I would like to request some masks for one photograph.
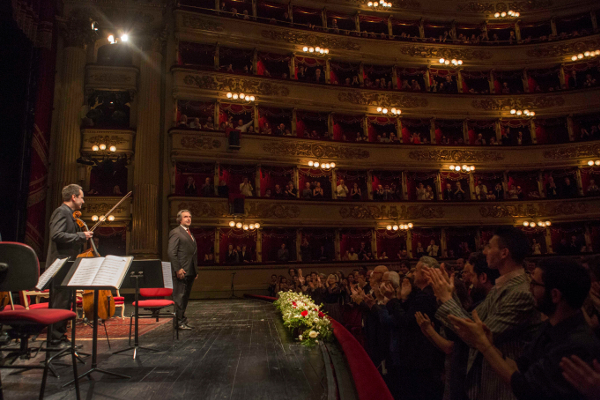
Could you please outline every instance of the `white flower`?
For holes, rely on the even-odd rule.
[[[309,336],[312,339],[316,338],[319,334],[318,332],[314,331],[310,331]]]
[[[301,341],[303,340],[303,336],[301,335],[300,334],[298,339]]]
[[[314,323],[318,324],[319,323],[319,319],[318,318],[314,318],[313,322],[314,320]]]

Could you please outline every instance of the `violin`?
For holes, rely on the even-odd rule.
[[[109,319],[115,313],[115,302],[111,290],[98,290],[98,309],[97,314],[98,318],[105,320]],[[93,232],[100,224],[104,222],[107,218],[124,200],[132,195],[132,190],[126,195],[110,210],[103,216],[99,220],[90,230],[81,218],[81,211],[75,211],[73,214],[75,221],[82,231],[89,231]],[[89,320],[93,319],[94,301],[94,290],[84,290],[82,296],[82,305],[85,317]],[[96,257],[100,256],[93,239],[88,239],[89,247],[83,252],[78,255],[77,258]]]

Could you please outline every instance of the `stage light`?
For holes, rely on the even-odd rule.
[[[533,228],[536,227],[536,223],[534,222],[532,222],[528,225]]]
[[[111,222],[115,220],[115,217],[112,215],[111,214],[108,218],[109,221]]]
[[[523,224],[523,226],[528,227],[529,226],[529,222],[528,221],[524,221]]]
[[[249,228],[250,227],[246,224],[243,225],[243,230],[248,230]]]
[[[232,98],[235,100],[237,100],[239,96],[237,95],[239,94],[233,94]]]
[[[121,35],[120,39],[122,40],[120,41],[126,42],[130,39],[129,38],[128,34],[123,34],[124,35]]]
[[[590,160],[589,162],[588,160],[588,165],[591,166],[595,165],[594,164],[594,161]]]
[[[99,151],[99,147],[97,145],[93,145],[95,146],[92,146],[92,151],[96,152]]]
[[[228,92],[226,95],[227,98],[232,98],[232,96],[233,96],[231,92]]]
[[[547,221],[545,222],[546,226],[551,226],[551,221]]]
[[[444,64],[445,60],[444,58],[440,58],[439,61],[440,64]]]
[[[234,226],[235,228],[235,223],[232,219],[230,222],[229,220],[229,226],[233,228]]]
[[[387,225],[386,228],[388,231],[391,230],[392,230],[392,226],[391,225]]]
[[[96,221],[100,220],[99,219],[98,215],[93,215],[92,217],[92,221],[96,222]]]
[[[249,227],[250,230],[254,230],[255,229],[255,225],[254,224],[250,224]]]
[[[394,231],[397,231],[399,227],[397,226],[399,225],[393,225],[393,227],[392,227]]]
[[[116,152],[117,149],[116,146],[112,145],[114,146],[110,146],[109,150],[112,152]]]
[[[331,168],[335,168],[336,164],[332,162],[333,163],[330,163]]]
[[[412,229],[414,225],[412,224],[414,223],[408,223],[408,225],[407,225],[409,229]]]
[[[259,223],[255,223],[255,228],[258,229],[260,228],[260,224]]]
[[[115,43],[114,34],[113,36],[112,34],[108,36],[107,39],[109,43],[113,44]]]
[[[308,47],[306,46],[304,46],[303,49],[304,52],[307,52],[308,51]]]
[[[314,162],[313,161],[309,161],[308,163],[309,164],[307,165],[312,167],[314,164]]]
[[[314,167],[318,168],[320,165],[320,163],[318,162],[314,162]]]
[[[600,166],[600,160],[596,160],[595,163],[596,166]]]
[[[100,144],[99,149],[103,151],[106,150],[106,145],[104,144]]]

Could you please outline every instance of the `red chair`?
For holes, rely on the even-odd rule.
[[[155,318],[157,323],[159,321],[160,317],[173,318],[173,326],[177,339],[179,339],[179,333],[177,328],[177,324],[174,301],[162,298],[157,300],[156,297],[167,297],[172,295],[173,290],[165,288],[143,288],[138,290],[141,297],[152,297],[156,299],[143,300],[139,300],[137,304],[138,309],[141,308],[152,312],[149,314],[143,314],[138,312],[138,318]],[[132,327],[132,322],[136,313],[132,312],[130,320],[129,340],[129,344],[131,344]],[[172,311],[161,313],[161,310],[170,306],[174,307]],[[136,307],[136,301],[131,304]]]
[[[53,324],[65,321],[74,320],[76,315],[73,311],[61,309],[15,309],[0,312],[0,324],[12,327],[8,331],[9,337],[13,339],[19,339],[21,345],[17,348],[8,346],[0,347],[0,351],[11,351],[14,358],[30,356],[28,345],[30,335],[37,335],[44,329]],[[36,255],[32,248],[21,243],[5,242],[0,242],[0,291],[13,291],[30,290],[36,285],[39,277],[39,263]],[[43,399],[47,377],[51,362],[56,358],[70,352],[72,356],[73,375],[74,375],[77,399],[80,399],[77,368],[75,337],[73,337],[69,348],[61,349],[52,348],[50,344],[50,335],[47,335],[46,355],[43,367],[37,364],[31,365],[15,365],[10,362],[4,362],[0,368],[17,369],[30,369],[43,368],[43,375],[39,398]],[[3,398],[2,387],[0,378],[0,398]],[[51,351],[57,353],[50,356]]]

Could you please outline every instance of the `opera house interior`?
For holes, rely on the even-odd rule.
[[[47,312],[65,290],[18,283],[10,274],[14,251],[28,251],[39,260],[36,278],[55,265],[56,212],[66,204],[97,257],[177,264],[176,230],[190,234],[197,273],[167,268],[172,290],[164,298],[174,307],[165,320],[154,302],[147,327],[140,319],[140,341],[158,346],[158,354],[138,346],[138,295],[163,298],[164,293],[145,294],[131,282],[107,292],[121,310],[88,326],[88,318],[67,303],[72,318],[60,351],[38,350],[45,373],[1,374],[7,398],[29,399],[45,392],[48,398],[125,398],[288,399],[598,399],[600,395],[600,3],[588,0],[471,1],[413,0],[13,0],[2,6],[2,96],[0,260],[0,290],[7,290],[0,345],[53,343],[53,325],[28,342],[21,324],[25,311]],[[99,366],[131,377],[121,380],[103,375],[71,385],[71,361],[61,368],[51,355],[72,355],[73,369],[87,370],[80,352],[93,350],[92,373]],[[319,323],[302,333],[294,294],[315,302]],[[134,361],[111,352],[109,345],[125,347],[135,321]],[[35,356],[29,348],[26,361],[3,358],[2,369],[31,363]],[[550,339],[524,338],[542,325]],[[184,307],[178,298],[184,284]]]

